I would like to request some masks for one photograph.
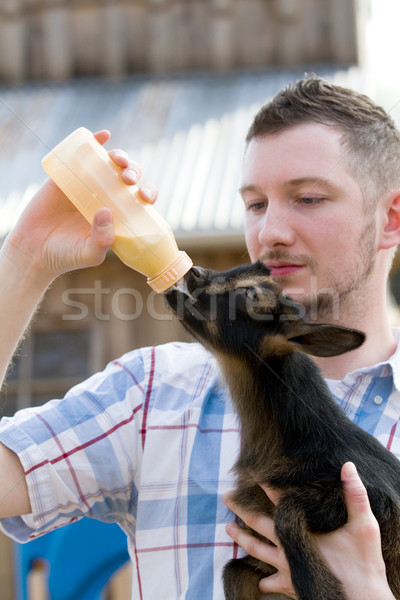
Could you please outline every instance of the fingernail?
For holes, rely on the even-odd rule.
[[[130,168],[129,168],[124,171],[124,175],[125,179],[128,179],[133,182],[131,183],[136,183],[138,180],[138,174],[134,169]]]
[[[139,191],[141,196],[145,199],[143,200],[153,200],[154,196],[154,190],[151,188],[145,185],[143,186],[141,186]]]
[[[358,473],[355,465],[351,462],[348,462],[343,465],[342,470],[342,476],[347,479],[351,479],[355,477],[357,477]]]
[[[96,226],[99,228],[104,228],[108,227],[112,225],[112,217],[111,212],[107,209],[103,210],[96,215]]]
[[[225,527],[226,532],[230,535],[232,536],[233,535],[235,530],[236,530],[235,523],[233,522],[228,522]]]

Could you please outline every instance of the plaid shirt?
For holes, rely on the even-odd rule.
[[[0,425],[0,440],[18,454],[25,469],[33,514],[1,521],[3,531],[19,541],[26,541],[63,524],[70,523],[83,515],[109,522],[117,522],[127,534],[133,569],[133,598],[149,600],[161,597],[167,600],[222,600],[221,570],[226,562],[240,552],[225,532],[225,524],[234,518],[222,503],[222,495],[234,485],[231,471],[239,446],[239,429],[227,391],[221,384],[215,360],[198,344],[176,343],[130,352],[69,392],[63,400],[55,400],[41,407],[20,411],[13,419],[4,418]],[[374,435],[396,455],[400,455],[400,348],[388,362],[349,374],[342,382],[328,382],[333,395],[353,421]]]

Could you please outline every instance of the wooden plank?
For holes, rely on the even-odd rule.
[[[132,578],[132,567],[131,563],[127,563],[116,572],[110,581],[107,590],[107,600],[131,600]]]
[[[354,0],[329,0],[328,4],[330,29],[331,51],[331,57],[335,62],[345,64],[357,62],[357,38],[355,14],[355,5]]]
[[[53,80],[64,80],[73,76],[73,63],[70,18],[70,10],[62,6],[49,7],[49,9],[41,12],[42,40],[42,52],[41,61],[43,78]]]
[[[146,6],[142,3],[127,4],[124,10],[124,16],[126,27],[124,32],[126,49],[127,63],[128,70],[142,72],[146,70],[147,45],[148,41],[148,14]]]
[[[79,75],[97,75],[101,74],[101,68],[102,58],[100,54],[100,38],[102,34],[101,23],[101,13],[102,7],[90,4],[74,4],[71,8],[71,41],[73,61],[75,68],[75,73]]]
[[[275,16],[270,2],[267,3],[263,0],[241,0],[235,4],[234,21],[235,51],[235,64],[239,67],[248,67],[267,66],[273,64],[277,38],[276,34],[277,30]]]
[[[204,1],[205,0],[194,0],[190,8],[190,17],[188,25],[190,32],[189,40],[190,40],[189,46],[187,49],[188,63],[188,67],[193,69],[202,68],[209,64],[208,27],[209,29],[208,12],[208,8]]]
[[[100,67],[101,73],[107,76],[121,76],[125,74],[127,70],[127,39],[125,36],[124,8],[120,5],[116,4],[106,4],[102,10],[102,22],[103,34],[100,38],[101,49],[100,47],[101,64]]]
[[[0,554],[1,558],[0,565],[0,575],[1,597],[2,600],[14,600],[16,596],[14,589],[14,577],[13,562],[12,541],[0,531]]]
[[[218,70],[226,70],[234,68],[235,64],[235,43],[233,31],[233,14],[222,11],[210,16],[210,21],[208,29],[208,38],[207,42],[210,49],[209,56],[209,67]]]
[[[26,52],[27,26],[26,19],[21,10],[22,4],[22,0],[3,0],[2,11],[0,14],[0,79],[16,83],[21,81],[27,76],[26,67]]]

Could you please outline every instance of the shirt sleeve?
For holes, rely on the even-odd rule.
[[[143,418],[143,401],[148,383],[148,370],[146,366],[146,350],[130,353],[108,365],[106,369],[70,390],[64,399],[51,401],[45,405],[19,411],[13,418],[3,418],[0,423],[0,441],[17,454],[24,468],[32,510],[31,514],[2,520],[0,526],[6,534],[22,543],[60,526],[86,516],[109,522],[118,522],[124,530],[134,529],[136,511],[137,489],[135,482],[142,451],[140,435]]]

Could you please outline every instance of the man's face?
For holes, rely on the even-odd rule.
[[[344,307],[344,302],[353,300],[369,279],[375,263],[376,245],[376,228],[374,214],[366,214],[360,186],[347,170],[346,149],[340,144],[341,134],[332,127],[311,123],[294,127],[279,133],[251,140],[245,154],[241,190],[246,212],[245,226],[247,247],[252,261],[260,260],[271,269],[271,275],[287,294],[310,308],[318,300],[318,318],[334,306]]]

